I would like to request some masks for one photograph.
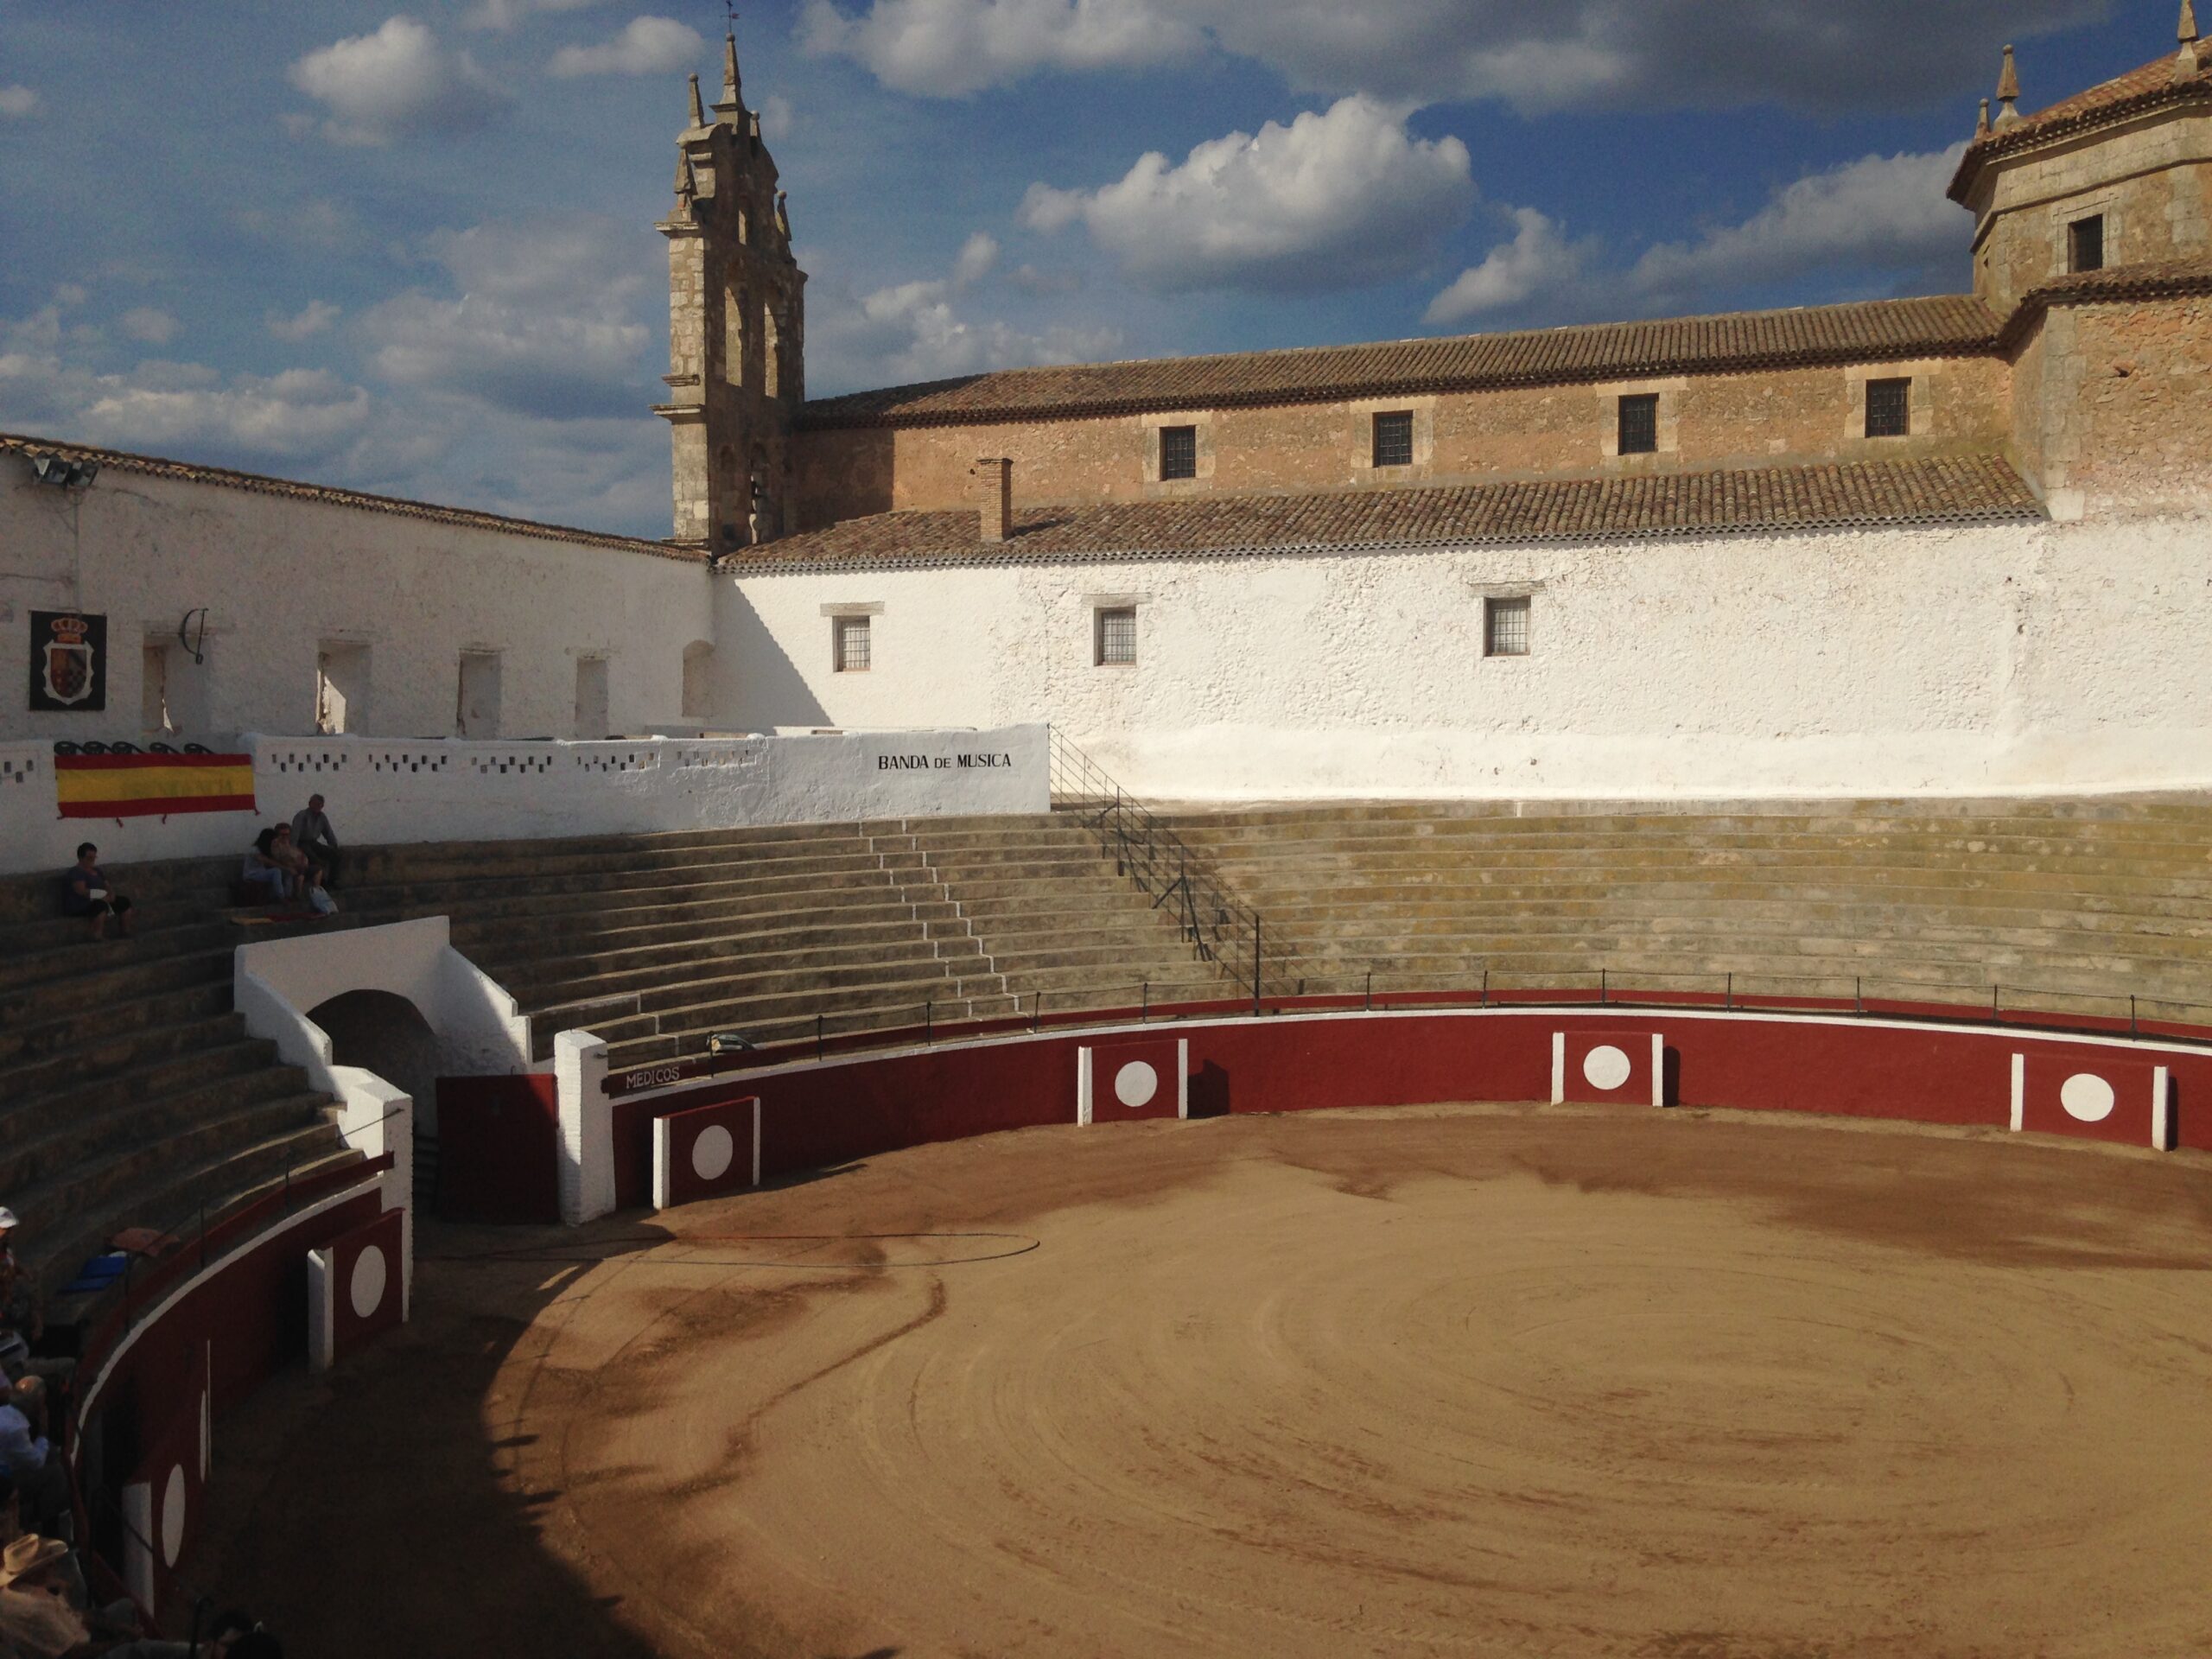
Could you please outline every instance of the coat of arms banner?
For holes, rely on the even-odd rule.
[[[73,613],[30,612],[29,709],[35,711],[94,712],[105,709],[107,677],[105,616]]]

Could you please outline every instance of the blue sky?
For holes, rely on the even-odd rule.
[[[808,286],[808,388],[812,394],[1026,363],[1366,340],[1963,289],[1968,219],[1941,191],[2007,40],[2018,42],[2029,111],[2171,50],[2179,0],[763,0],[738,23],[746,86],[780,165]],[[296,0],[0,0],[0,426],[637,534],[667,533],[666,434],[648,410],[667,364],[664,214],[689,69],[719,82],[720,0],[423,0],[411,6]]]

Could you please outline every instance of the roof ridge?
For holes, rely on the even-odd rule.
[[[202,463],[185,461],[67,440],[0,431],[0,453],[53,452],[151,476],[160,476],[459,524],[689,560],[703,558],[690,550],[664,542],[524,518],[480,509],[449,505]]]

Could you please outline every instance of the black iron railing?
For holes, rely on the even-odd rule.
[[[1302,975],[1295,951],[1283,940],[1269,938],[1262,914],[1234,896],[1211,866],[1155,815],[1133,798],[1056,727],[1050,728],[1050,777],[1053,808],[1078,816],[1122,873],[1152,899],[1155,908],[1167,910],[1198,956],[1256,1003],[1268,996],[1294,995]]]

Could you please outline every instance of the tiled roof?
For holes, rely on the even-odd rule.
[[[379,495],[23,435],[0,433],[0,454],[48,454],[97,462],[101,468],[206,484],[296,499],[582,545],[636,552],[696,563],[706,561],[702,551],[674,544]]]
[[[2095,271],[2063,276],[2028,290],[2006,323],[2001,342],[2008,352],[2053,304],[2113,302],[2179,298],[2212,294],[2212,260],[2196,258],[2107,267]]]
[[[1004,371],[809,402],[798,423],[815,429],[982,423],[1184,409],[1208,409],[1587,382],[1688,372],[1713,372],[1980,353],[1994,350],[1999,320],[1973,296],[1939,296],[1394,342]]]
[[[831,567],[1218,556],[1273,551],[1621,539],[1764,531],[2040,519],[2043,509],[2005,460],[1985,455],[1618,478],[1549,480],[1290,496],[1195,497],[1096,506],[1018,510],[1008,541],[984,543],[975,510],[897,512],[847,521],[724,558],[722,569],[738,573]]]
[[[2136,117],[2166,106],[2193,103],[2212,103],[2212,54],[2200,42],[2196,74],[2176,79],[2177,54],[2170,52],[2146,64],[1996,130],[1971,144],[1962,156],[1948,192],[1953,200],[1964,201],[1980,169],[1992,159],[2037,143]]]

